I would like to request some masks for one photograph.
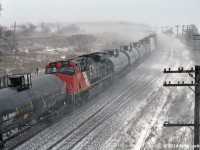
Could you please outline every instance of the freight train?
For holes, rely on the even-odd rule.
[[[83,100],[88,98],[92,92],[91,91],[100,85],[107,86],[113,81],[115,80],[115,77],[130,69],[133,65],[156,49],[156,34],[152,34],[137,42],[121,46],[120,49],[109,49],[102,51],[84,55],[63,61],[51,62],[45,66],[45,75],[31,81],[31,74],[19,75],[11,75],[5,76],[0,79],[0,143],[2,147],[4,142],[9,137],[14,129],[19,129],[23,126],[29,124],[34,120],[34,121],[61,108],[63,106],[73,107],[80,103]]]

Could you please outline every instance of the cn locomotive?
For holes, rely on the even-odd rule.
[[[0,79],[0,143],[2,147],[5,140],[14,129],[19,129],[23,126],[29,124],[34,120],[37,120],[45,115],[57,110],[64,106],[74,107],[77,104],[84,99],[88,99],[92,93],[91,91],[100,85],[107,86],[114,80],[114,78],[127,70],[149,53],[155,50],[156,46],[156,35],[152,34],[137,42],[121,46],[120,49],[109,49],[102,51],[80,56],[76,58],[65,60],[67,61],[60,61],[48,63],[45,67],[45,75],[32,80],[30,74],[22,75],[14,75],[6,76]]]

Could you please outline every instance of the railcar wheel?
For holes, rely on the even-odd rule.
[[[108,88],[109,86],[109,82],[110,84],[109,80],[111,79],[109,79],[103,82],[103,90]]]
[[[111,76],[109,80],[108,81],[109,86],[110,85],[114,83],[115,79],[115,75],[113,74],[111,74]]]
[[[87,91],[83,93],[81,97],[82,97],[82,101],[87,101],[89,98],[89,92]]]
[[[82,102],[81,98],[82,99],[80,95],[76,97],[75,102],[75,107],[78,108],[81,106],[81,100]]]
[[[22,127],[20,126],[16,129],[19,131],[23,130],[22,129]]]
[[[51,122],[56,122],[60,119],[57,119],[61,116],[60,115],[59,111],[52,111],[51,118]]]
[[[3,136],[1,132],[0,137],[0,150],[3,150],[4,146],[3,140]]]
[[[0,142],[0,150],[3,150],[4,146],[3,142]]]
[[[6,134],[7,137],[10,137],[11,136],[11,132],[9,130]]]

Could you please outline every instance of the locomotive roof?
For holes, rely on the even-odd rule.
[[[103,56],[107,54],[107,52],[96,52],[94,53],[88,54],[80,56],[78,57],[88,57],[99,56]]]

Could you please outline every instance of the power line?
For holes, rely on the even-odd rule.
[[[194,123],[192,124],[172,124],[166,121],[164,122],[164,126],[169,127],[179,126],[183,126],[194,127],[194,150],[199,150],[199,117],[199,109],[200,103],[199,105],[200,93],[200,66],[195,66],[195,71],[192,67],[191,70],[184,70],[183,67],[178,69],[179,70],[171,71],[170,67],[169,70],[164,69],[164,73],[188,73],[190,77],[192,77],[195,81],[194,83],[193,81],[190,83],[184,83],[184,81],[181,82],[183,83],[178,82],[177,84],[171,84],[170,80],[169,83],[165,82],[164,82],[163,86],[188,86],[195,94],[195,100],[194,117]],[[190,87],[194,86],[195,88],[194,90]],[[195,73],[195,77],[194,75]]]

